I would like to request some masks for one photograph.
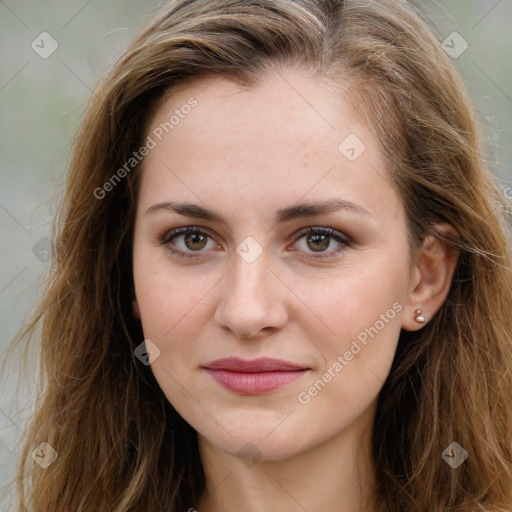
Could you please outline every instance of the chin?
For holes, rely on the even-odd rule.
[[[231,430],[232,437],[224,431],[217,436],[206,436],[202,434],[208,441],[212,445],[217,449],[238,458],[248,466],[253,465],[260,461],[280,461],[288,459],[307,449],[303,440],[294,439],[289,432],[283,430],[279,433],[275,430],[264,428],[253,428],[242,431],[238,430],[236,434]],[[271,432],[270,436],[267,432]]]

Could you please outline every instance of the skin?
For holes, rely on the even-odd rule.
[[[198,105],[145,157],[140,184],[133,245],[135,293],[133,313],[141,319],[144,333],[161,351],[150,366],[164,394],[186,421],[196,429],[208,487],[197,504],[189,504],[200,512],[313,511],[359,512],[367,510],[366,497],[373,488],[373,475],[369,458],[370,436],[377,398],[391,367],[401,329],[414,330],[423,326],[414,320],[414,309],[421,308],[427,323],[446,298],[458,255],[429,237],[413,258],[407,240],[406,216],[400,196],[391,185],[374,133],[357,121],[342,94],[335,97],[325,84],[290,69],[270,73],[257,88],[242,88],[226,79],[199,79],[163,101],[150,122],[151,129],[164,122],[193,96]],[[251,359],[267,356],[288,360],[311,368],[299,380],[283,388],[256,396],[245,396],[221,388],[201,366],[216,359],[230,356]],[[321,391],[304,404],[298,400],[349,348],[356,337],[394,306],[400,309]],[[316,202],[339,197],[367,210],[365,214],[345,208],[315,216],[275,223],[276,211],[300,202]],[[329,227],[353,240],[347,247],[333,239],[319,251],[332,256],[321,260],[307,259],[318,251],[307,235],[297,235],[300,229],[312,226]],[[164,201],[186,201],[216,210],[226,223],[182,215],[168,209],[146,210]],[[201,227],[209,233],[205,247],[196,241],[186,243],[183,233],[162,245],[158,238],[173,229],[186,226]],[[350,134],[356,134],[367,148],[352,162],[337,147]],[[262,253],[249,264],[235,249],[250,235],[261,247]],[[181,258],[168,251],[173,246],[198,258]],[[253,449],[251,462],[241,456]]]

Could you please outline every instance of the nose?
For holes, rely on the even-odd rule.
[[[234,255],[233,267],[224,280],[221,299],[216,309],[215,316],[216,323],[223,328],[231,330],[238,338],[252,339],[280,328],[286,323],[288,314],[286,309],[285,296],[287,288],[268,266],[264,251],[256,260],[251,263],[246,262],[238,254]]]

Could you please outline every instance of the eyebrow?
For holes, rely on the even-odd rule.
[[[350,211],[359,215],[372,216],[365,208],[358,204],[342,199],[336,198],[320,202],[305,202],[278,210],[275,217],[275,223],[282,223],[305,217],[313,217],[318,215],[335,211],[342,209]],[[227,226],[226,222],[220,214],[214,210],[195,204],[189,202],[167,201],[163,201],[155,204],[148,208],[145,215],[155,213],[161,211],[173,211],[181,215],[211,221],[216,221]]]

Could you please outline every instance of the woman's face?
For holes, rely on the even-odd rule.
[[[171,96],[152,119],[139,192],[133,249],[136,298],[134,308],[142,323],[144,334],[158,349],[150,366],[164,394],[185,420],[210,444],[234,456],[252,442],[261,458],[277,461],[317,446],[350,429],[366,430],[373,417],[376,399],[389,372],[397,344],[407,297],[413,287],[405,214],[401,198],[392,187],[373,132],[356,121],[341,93],[336,99],[323,84],[292,71],[269,75],[258,88],[243,88],[220,78],[197,81]],[[241,369],[235,360],[213,369],[214,361],[226,358],[248,361],[274,357],[296,365],[295,369],[263,364]],[[187,227],[191,233],[173,231]]]

